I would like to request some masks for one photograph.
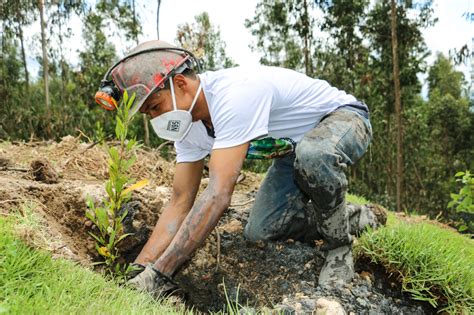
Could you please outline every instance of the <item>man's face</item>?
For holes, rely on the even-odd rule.
[[[171,94],[170,90],[162,90],[149,96],[141,107],[139,111],[148,115],[152,118],[154,118],[162,114],[173,110]]]
[[[173,105],[171,91],[170,89],[163,89],[149,96],[140,109],[140,112],[147,114],[152,118],[154,118],[160,115],[173,110]],[[176,101],[176,105],[177,109],[184,110],[189,110],[191,104],[194,97],[189,90],[186,85],[181,84],[181,82],[175,82],[181,80],[177,79],[179,80],[175,80],[174,88]]]

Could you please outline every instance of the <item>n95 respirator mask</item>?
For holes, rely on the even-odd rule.
[[[161,138],[172,141],[180,141],[185,138],[192,126],[192,117],[191,113],[197,101],[197,100],[202,88],[200,83],[199,85],[196,94],[188,111],[184,110],[178,110],[176,104],[176,100],[173,82],[173,78],[170,78],[170,85],[173,107],[172,111],[162,114],[150,120],[152,126],[155,133]]]

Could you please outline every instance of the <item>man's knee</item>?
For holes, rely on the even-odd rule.
[[[275,235],[276,235],[278,231],[274,229],[273,228],[272,230],[270,226],[265,226],[249,221],[245,227],[244,231],[244,235],[246,239],[252,242],[261,241],[270,241],[275,239]]]
[[[336,153],[336,149],[327,143],[317,144],[313,142],[303,141],[297,147],[295,166],[295,179],[300,188],[309,195],[317,207],[326,208],[330,208],[335,206],[342,202],[345,191],[347,187],[347,180],[344,174],[345,166],[342,161],[342,157]]]
[[[296,147],[295,171],[297,176],[304,179],[310,179],[313,184],[317,185],[319,180],[334,172],[334,168],[338,166],[338,158],[333,147],[331,147],[329,143],[323,144],[318,144],[304,140]]]
[[[244,230],[244,235],[247,240],[255,242],[256,241],[271,241],[293,239],[298,239],[305,232],[304,230],[307,226],[307,217],[304,209],[305,205],[301,199],[294,202],[290,202],[291,207],[272,215],[263,217],[256,217],[254,216],[250,218]]]

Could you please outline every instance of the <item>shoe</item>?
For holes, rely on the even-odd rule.
[[[328,251],[327,250],[325,262],[318,278],[318,285],[323,289],[340,289],[346,284],[352,281],[354,274],[354,268],[352,252],[352,245],[344,245]]]
[[[369,228],[376,229],[381,226],[386,224],[387,216],[386,212],[384,208],[380,206],[372,204],[362,205],[349,204],[346,206],[349,216],[350,234],[358,236],[364,231]]]

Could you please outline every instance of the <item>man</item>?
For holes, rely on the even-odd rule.
[[[325,81],[313,79],[292,70],[273,67],[239,67],[196,75],[194,70],[198,65],[191,53],[161,41],[152,41],[141,44],[108,71],[96,97],[100,104],[111,109],[124,89],[138,95],[134,111],[150,114],[152,127],[160,137],[175,141],[177,160],[171,199],[165,207],[150,238],[134,262],[147,267],[129,282],[140,289],[160,294],[175,288],[172,277],[177,270],[205,240],[229,205],[236,181],[246,157],[271,157],[275,158],[257,195],[244,234],[250,241],[300,239],[317,233],[324,241],[323,249],[326,253],[326,262],[319,277],[319,285],[326,288],[338,287],[351,280],[354,274],[352,258],[350,216],[354,234],[368,225],[375,227],[379,224],[374,214],[367,208],[350,211],[345,202],[347,180],[344,171],[364,154],[372,137],[367,106],[350,95],[331,86]],[[205,159],[209,155],[209,181],[207,189],[196,199]],[[110,73],[113,80],[107,80]]]

